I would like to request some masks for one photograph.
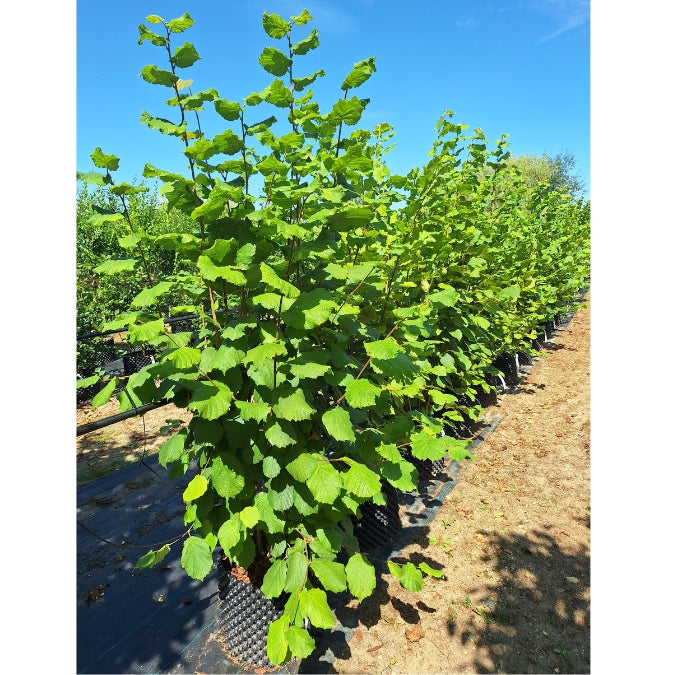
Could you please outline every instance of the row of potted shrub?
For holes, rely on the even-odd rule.
[[[479,393],[489,392],[494,360],[503,353],[531,354],[538,327],[562,310],[589,274],[589,205],[541,185],[530,189],[510,164],[504,136],[492,151],[479,128],[470,134],[446,112],[440,119],[429,163],[402,176],[391,174],[384,159],[394,129],[384,122],[369,130],[356,127],[369,101],[353,94],[376,72],[374,56],[355,64],[341,83],[339,98],[324,113],[308,88],[324,71],[300,75],[302,56],[319,46],[317,30],[305,28],[312,18],[306,10],[288,20],[265,11],[261,25],[274,44],[263,50],[258,61],[273,81],[238,102],[221,97],[213,87],[195,92],[183,73],[201,57],[189,41],[176,48],[174,40],[194,23],[188,13],[169,22],[154,14],[139,26],[139,42],[157,46],[168,59],[166,67],[146,66],[140,75],[149,83],[166,89],[175,122],[143,112],[140,122],[174,139],[187,164],[186,176],[146,164],[144,176],[159,179],[167,204],[193,218],[195,230],[150,236],[129,216],[125,201],[146,187],[114,182],[120,159],[97,148],[90,156],[99,170],[77,175],[84,182],[105,186],[120,199],[117,212],[96,213],[97,223],[125,218],[130,233],[119,240],[129,256],[101,264],[100,274],[124,275],[144,267],[145,252],[154,245],[176,252],[178,272],[161,279],[146,273],[146,284],[127,311],[102,329],[126,329],[130,344],[153,346],[157,361],[132,374],[118,395],[121,412],[144,403],[168,399],[194,413],[190,422],[163,445],[158,458],[171,477],[190,475],[184,494],[186,531],[180,562],[191,577],[202,580],[212,571],[215,551],[222,551],[226,566],[283,604],[268,629],[267,656],[274,665],[307,656],[316,648],[310,627],[327,629],[335,625],[327,594],[346,592],[361,600],[375,589],[376,570],[354,533],[354,522],[370,504],[385,504],[384,485],[406,492],[417,489],[419,473],[412,461],[470,458],[468,442],[448,431],[480,416]],[[388,562],[388,570],[407,590],[421,589],[425,576],[443,576],[426,564]],[[164,322],[162,301],[180,299],[174,313],[200,315],[199,331],[172,332]],[[141,557],[138,567],[157,565],[171,550],[166,545]],[[99,394],[98,405],[114,393],[118,381],[113,377]],[[206,132],[215,116],[228,124],[209,136]]]

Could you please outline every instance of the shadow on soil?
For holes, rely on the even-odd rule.
[[[447,623],[448,634],[460,639],[463,645],[478,638],[478,644],[489,651],[489,658],[475,660],[474,666],[477,673],[509,672],[530,673],[554,672],[565,673],[590,673],[590,560],[588,551],[575,555],[570,555],[562,551],[549,528],[543,528],[526,537],[521,535],[497,536],[485,531],[480,532],[498,553],[496,576],[484,598],[479,598],[472,608],[470,627],[466,627],[457,635],[455,616],[449,615]]]

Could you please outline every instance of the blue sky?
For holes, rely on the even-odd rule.
[[[312,26],[319,31],[320,47],[300,58],[294,74],[307,75],[322,67],[327,75],[311,87],[324,112],[341,96],[340,84],[355,62],[375,55],[377,73],[353,94],[372,100],[358,126],[372,128],[376,123],[389,122],[395,129],[394,148],[386,157],[393,173],[404,173],[425,163],[435,136],[434,126],[444,110],[454,110],[456,122],[481,128],[491,143],[508,133],[512,154],[551,154],[568,149],[576,159],[575,172],[581,176],[590,195],[590,33],[589,0],[428,0],[422,3],[399,0],[261,0],[208,2],[124,0],[109,3],[77,0],[77,170],[86,172],[94,168],[89,155],[97,146],[121,158],[117,181],[140,177],[145,162],[183,173],[186,167],[179,142],[138,123],[142,111],[172,120],[176,113],[164,104],[171,90],[146,83],[138,75],[147,63],[167,68],[164,50],[145,42],[138,46],[138,25],[148,14],[158,14],[168,21],[188,11],[196,25],[173,39],[174,48],[188,40],[203,58],[183,75],[193,79],[192,92],[214,87],[222,97],[236,101],[267,86],[272,78],[257,62],[264,46],[284,46],[266,35],[261,26],[262,11],[278,13],[285,19],[307,8],[315,19],[308,26],[295,28],[294,40],[305,36]],[[221,132],[227,124],[221,117],[204,113],[202,120],[207,137]]]

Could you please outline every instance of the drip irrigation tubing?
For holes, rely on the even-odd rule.
[[[142,415],[149,411],[169,404],[170,400],[164,400],[159,402],[144,404],[126,412],[120,413],[89,423],[78,426],[76,436],[80,436],[116,423],[135,416]]]
[[[109,335],[127,332],[129,327],[124,328],[114,329],[106,331],[97,331],[79,334],[76,335],[77,341],[99,337],[103,337]],[[201,315],[197,314],[191,314],[182,316],[165,318],[163,323],[168,324],[176,323],[181,321],[199,319]],[[226,310],[217,310],[215,314],[220,314],[225,313]]]

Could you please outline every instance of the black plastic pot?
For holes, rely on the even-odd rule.
[[[482,388],[478,388],[476,395],[476,399],[480,405],[484,408],[488,407],[492,405],[496,405],[498,401],[497,392],[493,389],[489,392],[484,392]]]
[[[219,627],[222,633],[226,650],[234,663],[247,668],[264,668],[268,670],[279,669],[269,659],[266,652],[267,635],[270,624],[282,615],[285,598],[277,598],[273,600],[266,598],[259,588],[233,577],[227,564],[220,562],[218,566],[218,584],[222,607],[219,616]]]
[[[442,458],[438,460],[434,460],[426,459],[422,460],[414,457],[409,449],[406,449],[401,452],[404,459],[411,463],[417,468],[420,481],[429,481],[434,479],[437,475],[445,470],[446,466],[446,459]]]
[[[141,349],[130,352],[123,356],[124,372],[125,375],[129,375],[137,372],[147,365],[155,362],[153,354],[146,350]]]
[[[519,381],[519,375],[515,354],[502,354],[496,358],[492,365],[503,373],[504,379],[507,385],[511,387],[517,385]]]
[[[354,534],[358,541],[361,549],[365,551],[371,551],[394,542],[402,528],[402,524],[399,511],[399,503],[397,491],[389,483],[384,482],[382,488],[387,500],[386,506],[381,506],[368,502],[359,506],[362,516],[359,520],[353,515]]]

